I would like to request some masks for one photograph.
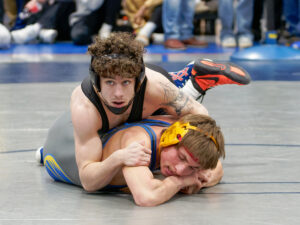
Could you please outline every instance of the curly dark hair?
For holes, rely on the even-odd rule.
[[[134,39],[134,35],[130,33],[124,32],[112,32],[109,38],[105,39],[96,38],[93,44],[88,47],[88,52],[93,58],[92,62],[92,66],[94,70],[99,76],[109,78],[113,78],[118,75],[127,78],[135,78],[139,76],[143,66],[143,54],[145,51],[143,45],[139,42]]]

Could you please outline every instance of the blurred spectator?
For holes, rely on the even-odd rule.
[[[4,5],[3,0],[0,0],[0,23],[3,23],[4,13]]]
[[[4,25],[3,23],[4,19],[5,12],[4,8],[4,4],[3,0],[0,0],[0,49],[4,48],[8,48],[10,44],[11,40],[11,37],[9,31]]]
[[[277,40],[279,31],[280,31],[282,23],[282,0],[254,0],[254,12],[252,26],[252,32],[254,36],[254,41],[259,41],[263,38],[263,42],[268,43],[270,39],[275,39],[275,43]],[[262,24],[262,18],[265,18],[265,24]],[[265,11],[265,16],[264,14]]]
[[[25,25],[22,20],[18,17],[19,12],[21,12],[29,0],[1,0],[4,4],[5,20],[5,24],[10,30],[15,29],[20,29],[24,27]]]
[[[218,18],[218,12],[217,14],[218,8],[218,0],[196,0],[195,14],[194,19],[194,27],[195,25],[194,33],[200,34],[215,35],[216,30],[216,26],[215,23]]]
[[[17,14],[18,10],[16,0],[1,0],[3,4],[4,8],[4,11],[8,19],[8,25],[9,27],[13,27],[17,18]]]
[[[208,44],[204,41],[201,41],[196,39],[193,35],[193,31],[194,27],[193,22],[195,10],[195,0],[163,0],[163,25],[165,37],[165,41],[164,45],[166,48],[173,49],[181,50],[186,49],[186,45],[197,46],[205,46]]]
[[[143,43],[145,46],[149,45],[149,41],[153,32],[157,30],[161,33],[163,31],[162,26],[162,4],[163,0],[126,0],[124,3],[124,9],[125,13],[128,17],[134,31],[137,35],[136,39]]]
[[[253,35],[251,31],[252,20],[253,16],[253,0],[238,0],[238,1],[235,9],[234,4],[234,0],[219,0],[218,14],[221,21],[222,26],[221,31],[221,45],[224,47],[236,47],[238,42],[239,47],[244,48],[253,46]],[[234,27],[236,21],[236,27],[237,33],[234,32]]]
[[[283,39],[281,42],[287,45],[289,45],[296,41],[300,41],[300,1],[298,0],[283,0],[283,10],[287,28],[288,33],[284,35]]]
[[[98,33],[101,38],[106,38],[109,36],[115,25],[117,16],[120,10],[121,4],[121,0],[76,0],[76,11],[70,17],[71,33],[71,37],[74,44],[81,45],[86,45],[91,43],[93,35]]]
[[[10,44],[11,40],[11,36],[8,29],[1,23],[0,24],[0,49],[4,48],[8,48]]]
[[[25,28],[13,31],[11,33],[13,41],[18,44],[24,44],[39,39],[40,42],[47,43],[53,43],[56,39],[63,40],[69,39],[70,35],[70,28],[68,24],[68,17],[75,9],[75,5],[73,0],[30,0],[25,6],[23,12],[24,13],[28,11],[28,19],[24,14],[24,19],[26,20],[26,24]]]

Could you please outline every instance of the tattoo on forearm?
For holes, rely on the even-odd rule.
[[[192,103],[188,96],[184,94],[184,93],[170,85],[166,85],[165,83],[161,83],[161,85],[164,91],[164,103],[161,105],[167,106],[171,106],[175,111],[178,116],[180,116],[184,108],[185,111],[191,111],[192,107]]]

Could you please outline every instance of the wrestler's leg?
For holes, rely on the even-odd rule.
[[[169,72],[176,86],[180,88],[183,92],[188,94],[195,99],[199,99],[200,97],[205,95],[206,91],[213,87],[220,85],[228,84],[232,84],[243,85],[250,83],[251,78],[247,71],[237,65],[230,62],[226,63],[222,62],[215,62],[211,60],[207,59],[198,59],[192,62],[191,62],[185,66],[182,70],[175,72]]]
[[[183,69],[176,72],[168,72],[161,67],[156,65],[150,64],[146,64],[146,68],[147,67],[162,74],[166,77],[185,93],[189,95],[195,99],[199,99],[205,95],[207,90],[218,85],[231,84],[244,85],[249,83],[251,79],[247,71],[235,64],[229,62],[229,63],[214,62],[214,61],[207,59],[198,59],[187,64]]]
[[[81,186],[78,170],[75,157],[75,148],[73,132],[73,128],[71,120],[70,111],[64,113],[60,118],[56,120],[54,124],[49,130],[47,138],[45,143],[42,149],[37,151],[37,154],[41,153],[41,162],[43,162],[48,173],[54,180]]]
[[[149,63],[145,63],[145,66],[150,69],[160,73],[163,75],[169,80],[173,83],[175,82],[172,80],[172,76],[163,68],[157,65]],[[176,84],[175,85],[178,87]]]

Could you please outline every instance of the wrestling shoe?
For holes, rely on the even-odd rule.
[[[226,63],[220,63],[205,59],[195,61],[192,71],[191,81],[194,87],[203,97],[207,90],[211,88],[219,85],[230,84],[244,85],[249,84],[251,80],[250,76],[246,70],[237,65],[230,62]]]
[[[193,61],[188,64],[181,70],[174,72],[169,72],[169,74],[171,77],[175,85],[179,88],[183,88],[188,80],[190,79],[192,71],[194,65],[194,61]]]
[[[43,165],[43,146],[39,148],[36,150],[35,156],[36,160],[39,165]]]

